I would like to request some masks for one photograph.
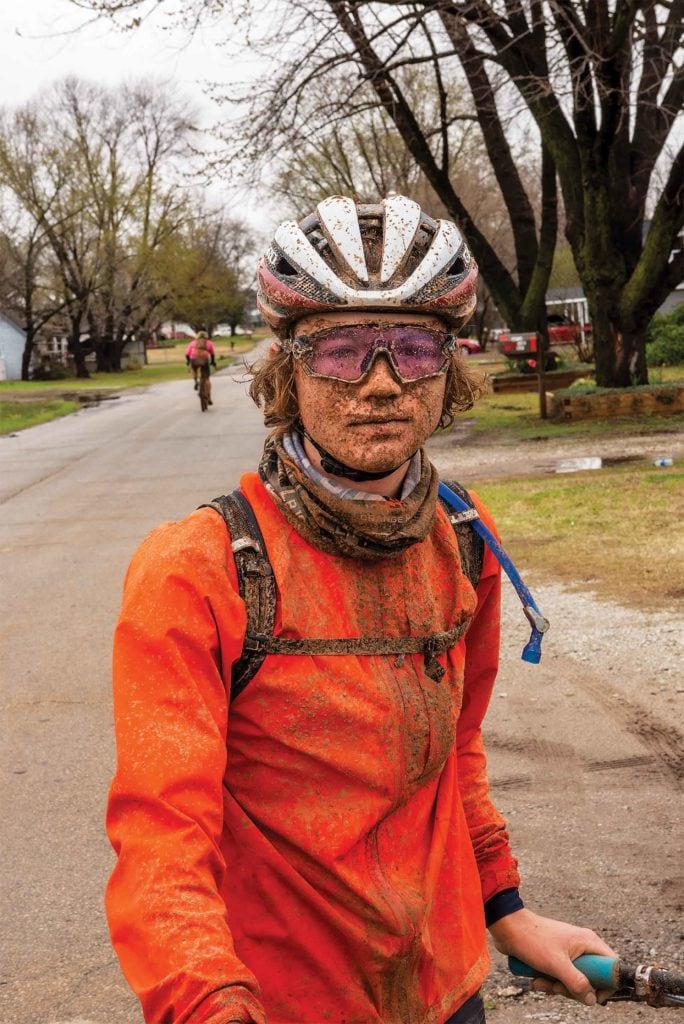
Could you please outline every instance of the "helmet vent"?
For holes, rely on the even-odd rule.
[[[280,256],[275,267],[275,273],[281,276],[297,277],[299,272],[288,262],[284,256]]]
[[[449,276],[460,276],[464,274],[466,267],[462,255],[459,254],[446,269],[446,274]]]

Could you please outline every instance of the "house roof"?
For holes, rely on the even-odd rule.
[[[0,311],[0,318],[10,325],[23,335],[25,336],[25,332],[21,326],[14,320],[4,312]]]

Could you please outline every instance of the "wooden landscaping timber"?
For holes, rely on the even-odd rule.
[[[669,416],[684,412],[684,385],[679,384],[646,386],[637,388],[602,390],[596,393],[575,393],[566,390],[546,393],[549,404],[550,418],[556,422],[564,422],[588,419],[607,419],[647,415]]]

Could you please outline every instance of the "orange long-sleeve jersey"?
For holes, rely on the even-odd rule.
[[[241,483],[261,526],[278,583],[276,634],[294,638],[424,635],[451,629],[463,609],[474,616],[466,638],[439,659],[447,671],[439,683],[425,676],[422,655],[270,656],[229,709],[230,671],[241,652],[246,623],[227,531],[221,518],[208,508],[155,530],[137,552],[129,569],[115,642],[114,671],[118,764],[106,822],[118,858],[106,895],[113,945],[150,1024],[225,1024],[230,1021],[287,1024],[441,1024],[480,986],[488,970],[483,901],[519,882],[503,821],[490,802],[481,729],[498,662],[500,577],[497,563],[487,550],[477,596],[462,572],[453,530],[441,508],[426,540],[397,555],[371,563],[321,553],[290,527],[255,474],[247,474]]]

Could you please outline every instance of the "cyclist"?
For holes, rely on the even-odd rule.
[[[479,579],[465,569],[450,521],[437,502],[437,475],[423,447],[431,432],[471,405],[479,386],[454,347],[454,336],[474,311],[477,268],[455,224],[430,219],[413,201],[397,195],[366,207],[339,195],[321,202],[310,218],[282,223],[258,268],[258,306],[279,340],[252,379],[251,392],[272,429],[258,470],[240,480],[265,542],[276,583],[274,635],[245,638],[252,597],[241,598],[234,554],[251,545],[247,535],[231,537],[216,510],[206,507],[156,530],[140,547],[129,570],[115,642],[115,706],[119,760],[108,807],[108,830],[118,858],[108,889],[107,907],[113,942],[148,1022],[290,1024],[481,1024],[485,1015],[479,990],[488,970],[486,924],[499,948],[558,978],[566,992],[589,1004],[596,995],[570,960],[582,952],[613,953],[593,932],[540,916],[522,905],[505,823],[490,799],[481,729],[498,664],[500,574],[491,550],[484,551]],[[230,701],[231,680],[248,651],[261,651],[261,663],[248,685]]]
[[[205,394],[208,406],[213,404],[211,397],[210,365],[216,366],[215,361],[209,349],[209,344],[211,344],[206,337],[201,334],[197,338],[194,345],[192,361],[196,375],[199,375],[204,383]]]
[[[198,390],[200,375],[200,363],[205,361],[203,356],[199,363],[194,356],[200,341],[206,341],[206,346],[202,346],[209,353],[212,367],[216,368],[215,353],[215,348],[212,341],[208,337],[206,332],[200,331],[195,339],[188,344],[185,354],[186,364],[193,369],[194,383],[194,389]]]

